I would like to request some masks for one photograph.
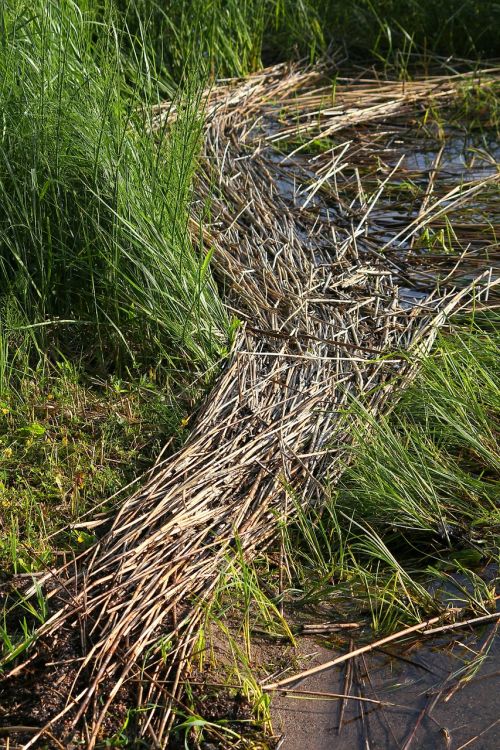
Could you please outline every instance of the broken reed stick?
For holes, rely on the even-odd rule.
[[[432,635],[464,627],[476,625],[486,622],[500,619],[500,612],[497,612],[477,617],[466,620],[460,621],[423,631],[422,635]]]
[[[419,728],[424,718],[429,711],[432,704],[432,698],[428,697],[424,705],[420,711],[417,718],[415,723],[411,729],[403,745],[402,750],[410,750]]]
[[[500,723],[500,718],[494,721],[484,729],[476,735],[455,749],[458,750],[465,750],[466,747],[468,747],[478,739],[483,736],[488,732],[495,726]]]
[[[365,708],[366,704],[363,702],[358,702],[358,714],[361,719],[362,735],[362,745],[365,750],[371,750],[370,737],[370,727]],[[358,660],[356,657],[352,662],[353,668],[353,672],[356,678],[356,686],[360,697],[362,697],[363,693],[364,684]]]
[[[352,684],[353,672],[353,661],[347,661],[344,677],[344,693],[349,693],[351,689]],[[342,730],[345,711],[346,705],[346,701],[342,700],[339,707],[339,717],[337,729],[337,736],[340,736]],[[351,636],[349,640],[349,651],[352,651],[354,642]]]
[[[300,698],[301,696],[313,698],[322,698],[330,700],[351,700],[389,707],[401,707],[400,705],[393,703],[351,694],[325,692],[289,689],[277,690],[277,692],[280,696],[287,698]]]
[[[309,634],[327,634],[341,631],[357,629],[361,627],[360,623],[334,623],[312,624],[305,624],[301,626],[301,631],[304,635]]]
[[[11,733],[15,733],[17,734],[22,733],[33,734],[39,731],[40,727],[36,727],[24,725],[16,725],[8,726],[9,725],[0,727],[0,736],[5,736]]]
[[[381,714],[382,720],[388,732],[391,736],[394,742],[394,747],[398,747],[398,740],[396,737],[394,730],[385,710],[385,706],[381,706]],[[371,691],[375,698],[378,699],[378,695],[371,678],[370,671],[368,667],[365,654],[364,653],[361,657],[368,683]]]
[[[288,677],[281,681],[266,685],[265,682],[260,685],[264,691],[278,690],[283,686],[325,670],[368,652],[413,633],[418,632],[422,635],[431,635],[471,625],[480,624],[484,622],[500,619],[500,612],[496,612],[491,614],[453,623],[435,628],[425,629],[430,625],[442,619],[442,617],[438,616],[405,629],[372,643],[366,645],[355,650],[351,650],[346,653],[332,660],[325,663]]]
[[[27,725],[17,725],[7,726],[8,725],[0,727],[0,737],[6,737],[5,750],[9,750],[10,744],[10,735],[15,734],[34,735],[40,733],[40,727],[36,727]],[[58,750],[66,750],[64,746],[50,731],[46,730],[42,733],[47,736]]]

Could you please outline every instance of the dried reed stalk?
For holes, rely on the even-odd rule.
[[[207,95],[202,171],[197,181],[192,220],[194,238],[200,235],[201,206],[208,200],[212,219],[203,223],[203,245],[214,250],[213,263],[230,309],[242,322],[229,357],[216,384],[198,414],[190,438],[180,451],[158,464],[143,487],[122,504],[110,527],[76,571],[61,570],[55,591],[58,607],[38,634],[58,644],[73,631],[82,632],[82,657],[61,711],[24,746],[30,748],[45,731],[57,732],[67,744],[83,721],[88,750],[95,746],[113,701],[131,684],[137,685],[136,704],[149,709],[138,714],[138,732],[153,747],[166,747],[174,715],[172,711],[205,601],[209,600],[236,537],[249,558],[275,536],[275,519],[294,506],[285,500],[291,491],[306,504],[322,499],[321,479],[327,472],[333,481],[343,469],[354,430],[344,411],[353,399],[361,399],[372,414],[387,410],[431,346],[439,326],[491,281],[489,274],[460,290],[436,293],[434,279],[426,281],[428,292],[413,305],[403,301],[399,285],[412,286],[412,264],[399,250],[391,251],[391,238],[418,231],[445,205],[432,200],[438,191],[436,174],[422,210],[384,219],[384,186],[401,171],[400,157],[381,174],[374,192],[351,165],[367,163],[374,154],[365,130],[357,143],[352,132],[346,148],[335,147],[307,159],[299,154],[305,142],[364,124],[407,116],[430,97],[449,101],[464,79],[438,78],[407,84],[362,80],[339,83],[334,102],[322,70],[303,71],[279,67],[242,81],[217,87]],[[160,127],[166,114],[176,116],[167,106],[155,112],[155,126]],[[447,211],[463,199],[461,190],[446,200]],[[274,145],[288,142],[290,154],[279,154]],[[482,86],[495,72],[483,73]]]

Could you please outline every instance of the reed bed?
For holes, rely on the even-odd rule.
[[[91,750],[105,733],[113,702],[141,707],[136,716],[138,734],[152,747],[166,747],[204,603],[211,597],[236,541],[248,558],[272,540],[279,520],[295,512],[297,497],[303,505],[322,501],[324,475],[334,482],[343,470],[354,431],[344,409],[356,399],[374,416],[388,411],[431,347],[438,330],[452,314],[472,304],[486,304],[495,282],[489,262],[467,264],[467,251],[441,259],[437,267],[415,242],[435,222],[467,205],[499,179],[491,174],[465,185],[449,186],[444,194],[430,190],[403,211],[387,203],[388,187],[405,172],[400,146],[391,150],[391,160],[370,168],[383,132],[393,133],[426,102],[450,102],[469,77],[435,78],[404,84],[373,79],[338,80],[335,95],[321,68],[303,70],[280,66],[243,80],[223,83],[206,95],[204,141],[191,218],[192,238],[199,241],[211,262],[237,330],[231,352],[214,388],[193,419],[191,437],[177,454],[159,461],[141,489],[124,502],[99,542],[77,563],[50,574],[52,614],[39,631],[39,645],[27,663],[15,665],[3,683],[13,685],[50,643],[51,652],[74,652],[74,664],[60,700],[47,723],[26,740],[26,749],[53,735],[68,748],[77,734]],[[169,105],[155,109],[155,128],[168,127],[176,111]],[[315,139],[330,139],[331,146],[312,156],[308,150]],[[39,689],[50,693],[54,671],[39,676]],[[490,85],[498,70],[483,71],[477,85]]]

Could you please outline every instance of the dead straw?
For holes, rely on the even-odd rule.
[[[390,409],[431,348],[439,327],[455,312],[477,300],[493,282],[478,254],[482,246],[477,241],[447,282],[456,283],[471,257],[474,281],[437,291],[438,277],[450,273],[450,258],[400,253],[403,244],[487,189],[493,178],[464,187],[440,185],[438,162],[425,203],[395,217],[384,203],[384,192],[404,169],[402,155],[383,149],[389,133],[431,100],[437,105],[451,101],[470,76],[437,77],[409,83],[341,79],[334,101],[323,68],[303,70],[278,66],[242,81],[225,83],[206,94],[204,144],[191,221],[195,243],[201,235],[205,249],[213,250],[213,267],[230,310],[242,321],[229,356],[214,387],[194,419],[191,436],[181,450],[157,464],[141,488],[122,503],[108,531],[75,567],[62,566],[48,595],[53,612],[38,634],[48,642],[69,642],[76,626],[84,633],[85,644],[75,660],[73,688],[47,725],[29,740],[25,747],[33,747],[46,730],[59,731],[67,744],[85,719],[88,750],[94,749],[113,702],[133,685],[138,686],[138,733],[150,747],[166,747],[174,716],[174,709],[203,608],[212,595],[236,539],[248,558],[273,540],[278,522],[296,507],[289,500],[290,487],[304,505],[323,500],[322,478],[327,471],[333,483],[345,468],[347,445],[353,440],[352,416],[346,417],[351,399],[361,400],[374,416]],[[300,674],[262,687],[266,691],[274,690],[436,623],[433,618]],[[341,132],[346,147],[306,158],[308,143]],[[401,298],[400,286],[427,292],[417,305],[409,305]],[[154,128],[177,115],[168,103],[154,110]],[[477,76],[477,86],[488,86],[498,75],[497,68]],[[203,205],[210,204],[211,221],[200,226]],[[16,667],[4,680],[16,679]]]

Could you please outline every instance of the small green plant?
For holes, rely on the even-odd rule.
[[[224,721],[214,722],[209,721],[195,714],[186,716],[183,721],[175,726],[176,733],[184,733],[184,749],[190,750],[193,740],[198,747],[203,740],[205,733],[217,740],[224,742],[224,746],[228,746],[225,742],[233,740],[240,741],[242,736],[226,725]]]
[[[0,625],[0,674],[5,667],[27,651],[34,641],[36,629],[46,621],[48,614],[48,607],[43,593],[35,581],[35,597],[26,598],[22,593],[14,591],[8,601],[3,608],[3,621]]]

